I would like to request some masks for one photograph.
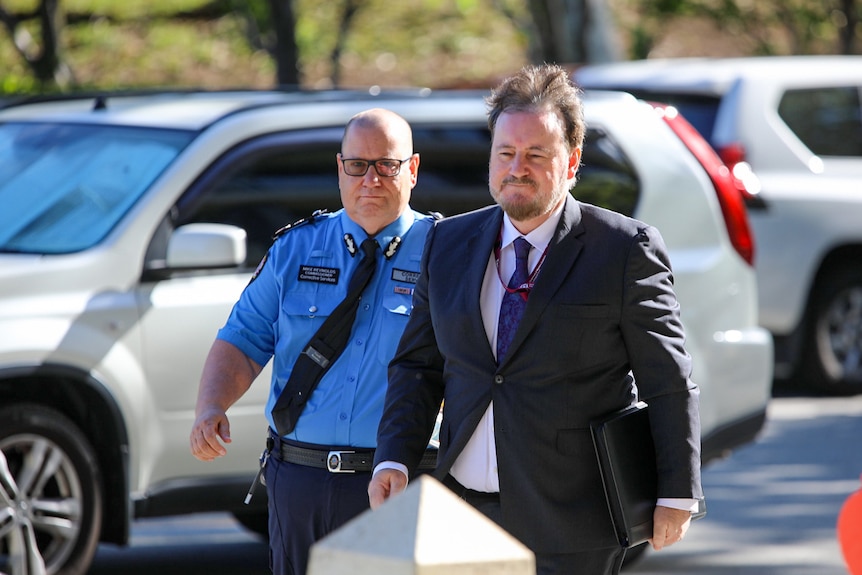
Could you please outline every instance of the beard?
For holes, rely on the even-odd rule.
[[[496,202],[513,221],[527,221],[551,213],[569,188],[564,177],[559,180],[552,190],[540,190],[536,182],[529,178],[513,178],[509,177],[502,180],[500,188],[489,186],[491,195]],[[523,186],[529,186],[529,190],[516,188],[507,193],[501,190],[508,184]]]

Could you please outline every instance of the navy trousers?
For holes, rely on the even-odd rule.
[[[269,512],[270,567],[274,575],[306,575],[311,546],[320,539],[369,508],[367,491],[371,472],[343,473],[331,473],[326,470],[281,461],[272,453],[265,470]]]

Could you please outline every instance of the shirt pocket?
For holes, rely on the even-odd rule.
[[[294,292],[286,295],[282,305],[282,309],[285,314],[293,318],[300,318],[304,316],[310,319],[321,318],[325,318],[329,316],[343,299],[343,295],[333,294],[324,294],[313,292]]]
[[[387,293],[382,298],[381,304],[382,308],[381,319],[381,335],[378,346],[378,353],[379,361],[388,365],[395,353],[402,334],[406,326],[413,308],[412,301],[412,293]]]
[[[410,293],[387,293],[382,299],[382,304],[384,309],[397,318],[402,318],[409,317],[412,311],[413,306],[412,301],[412,288]]]

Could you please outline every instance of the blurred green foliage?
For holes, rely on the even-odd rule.
[[[487,87],[527,62],[530,56],[529,0],[292,0],[296,16],[296,39],[303,87],[368,86]],[[65,89],[124,89],[174,87],[229,88],[268,88],[276,85],[276,66],[268,50],[275,42],[268,0],[59,0],[65,23],[60,36],[61,57],[71,70],[72,80]],[[704,56],[859,52],[862,41],[862,0],[609,0],[619,41],[628,57],[700,55]],[[4,93],[29,93],[59,89],[52,85],[40,85],[4,26],[0,28],[0,89]],[[30,20],[19,26],[17,36],[29,58],[39,54],[42,41],[38,22]],[[34,12],[41,0],[0,0],[0,9],[10,13]],[[345,34],[340,38],[342,17],[348,4],[357,8]],[[709,23],[712,35],[703,35],[703,22]],[[851,18],[841,10],[852,10]]]
[[[822,53],[862,53],[862,27],[858,24],[862,17],[862,0],[614,0],[624,33],[629,39],[629,57],[635,59],[647,58],[661,41],[670,35],[684,33],[684,28],[695,20],[709,23],[729,41],[736,40],[741,55],[809,54]],[[711,38],[704,38],[699,50],[709,50]]]
[[[275,64],[265,48],[274,40],[267,0],[60,0],[66,22],[61,38],[63,57],[73,75],[72,89],[128,89],[158,87],[266,88],[275,86]],[[498,6],[525,15],[524,0],[362,0],[343,41],[344,49],[337,64],[342,85],[423,86],[485,85],[525,63],[528,38]],[[346,0],[293,0],[297,19],[296,33],[303,86],[331,86],[335,64],[331,60]],[[16,51],[5,28],[0,28],[0,88],[4,93],[52,90],[51,86],[37,86],[25,61]],[[0,0],[0,7],[10,12],[33,11],[40,0]],[[38,45],[41,40],[36,22],[23,24]]]

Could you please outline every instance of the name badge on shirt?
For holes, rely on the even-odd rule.
[[[395,268],[392,271],[391,280],[397,281],[405,283],[416,284],[418,280],[420,274],[417,272],[407,270],[403,270]]]
[[[301,265],[299,271],[298,280],[318,283],[337,284],[340,273],[339,268],[331,268],[306,265]]]

